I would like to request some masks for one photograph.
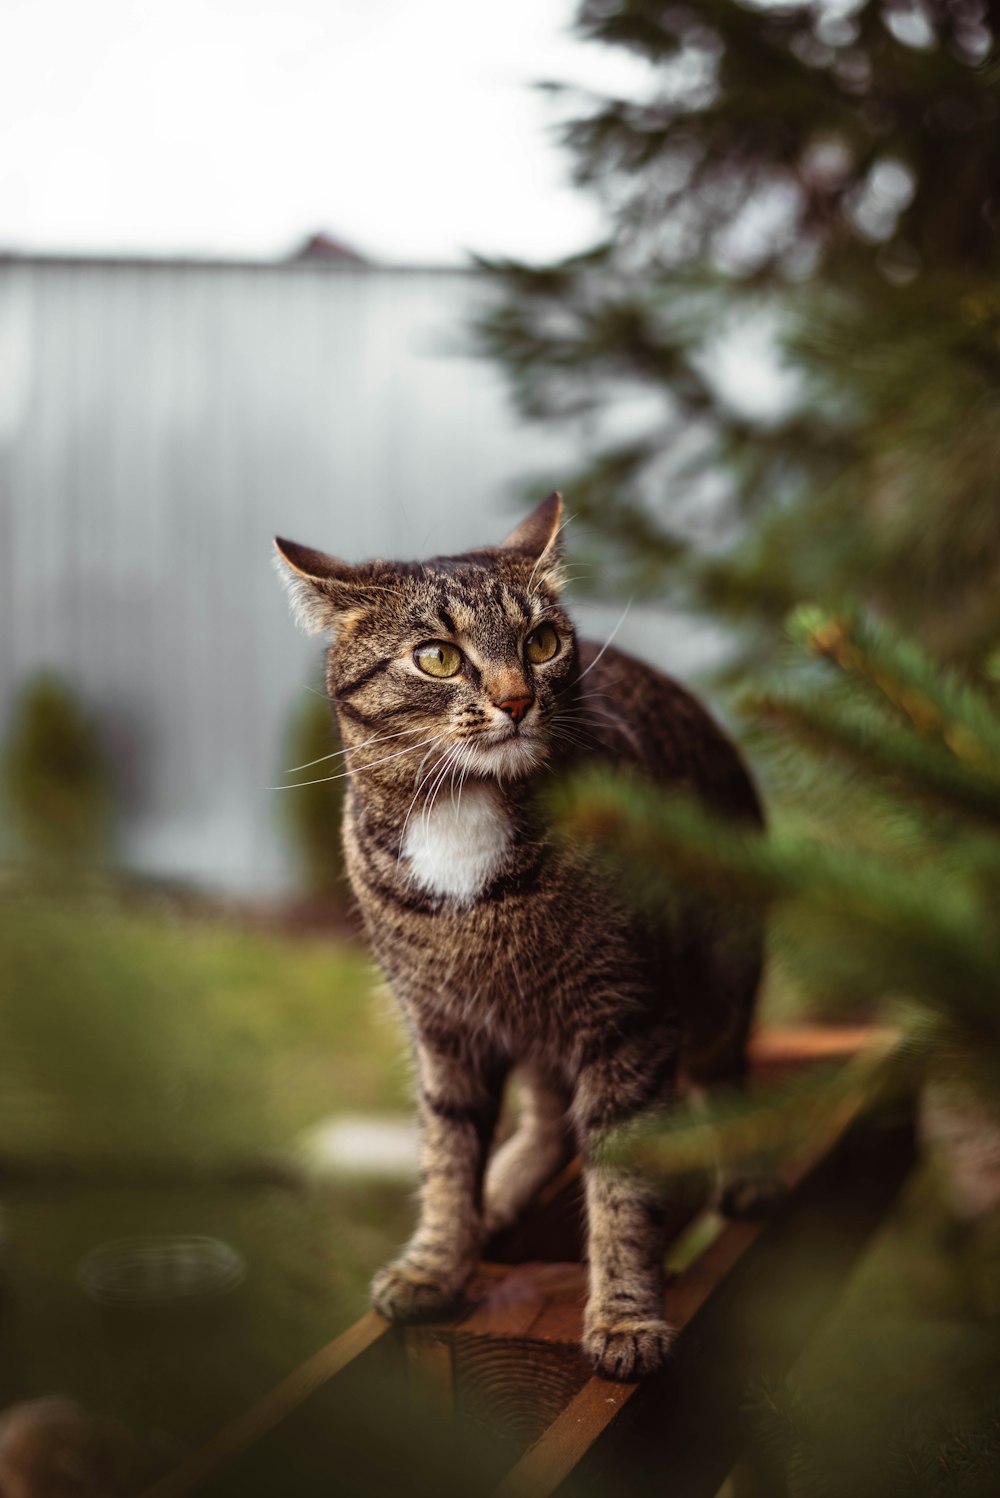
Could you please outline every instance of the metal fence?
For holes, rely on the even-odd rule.
[[[352,558],[453,551],[503,534],[515,481],[534,470],[556,476],[578,458],[561,439],[517,420],[497,370],[470,354],[467,322],[487,288],[476,273],[327,266],[68,260],[0,257],[0,734],[19,685],[41,668],[53,669],[73,683],[97,716],[116,768],[124,810],[122,855],[135,868],[237,891],[277,892],[290,878],[273,794],[288,715],[319,671],[320,647],[296,634],[271,568],[270,538],[276,531]],[[631,639],[650,642],[634,617]]]

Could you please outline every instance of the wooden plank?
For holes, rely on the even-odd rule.
[[[568,1303],[577,1314],[581,1314],[586,1292],[586,1270],[581,1264],[544,1262],[512,1267],[492,1285],[477,1306],[459,1325],[463,1334],[514,1339],[529,1337],[542,1340],[560,1340],[558,1335],[539,1336],[537,1328],[546,1311]]]
[[[437,1332],[417,1326],[405,1328],[404,1343],[407,1363],[412,1376],[433,1411],[443,1420],[450,1420],[454,1413],[455,1401],[454,1357],[451,1341]]]
[[[186,1498],[224,1471],[223,1483],[210,1483],[212,1493],[244,1492],[247,1472],[281,1471],[281,1461],[311,1453],[319,1467],[314,1479],[321,1484],[329,1419],[393,1383],[393,1367],[402,1366],[402,1347],[422,1388],[430,1392],[430,1407],[441,1415],[454,1409],[490,1437],[498,1420],[506,1420],[512,1448],[536,1443],[506,1480],[536,1484],[507,1490],[540,1498],[565,1481],[574,1464],[603,1449],[604,1433],[615,1434],[640,1392],[643,1407],[659,1376],[643,1385],[614,1385],[591,1377],[578,1348],[586,1274],[578,1263],[535,1263],[512,1275],[507,1266],[487,1263],[478,1269],[466,1313],[452,1322],[386,1339],[387,1324],[372,1312],[309,1360],[172,1473],[146,1491],[144,1498]],[[693,1329],[712,1311],[720,1278],[736,1277],[762,1231],[758,1223],[725,1226],[672,1285],[668,1294],[668,1315]],[[807,1028],[765,1032],[754,1041],[755,1069],[764,1072],[852,1054],[874,1039],[869,1028]],[[543,1258],[551,1258],[554,1240],[579,1246],[582,1211],[578,1160],[573,1160],[540,1193],[539,1208],[512,1247],[515,1258],[541,1241]],[[696,1203],[678,1203],[676,1231],[692,1221]],[[384,1345],[390,1348],[369,1370],[367,1354]],[[263,1465],[251,1461],[257,1442],[263,1442]],[[796,1178],[809,1174],[809,1159],[795,1170]],[[487,1488],[489,1464],[480,1464],[480,1478]],[[883,1205],[893,1186],[887,1177],[880,1199]],[[892,1038],[878,1031],[876,1050]],[[326,1386],[339,1375],[336,1394]],[[491,1470],[501,1474],[510,1458]],[[265,1438],[280,1425],[280,1437]]]
[[[592,1442],[563,1488],[629,1492],[629,1498],[660,1498],[667,1490],[691,1498],[712,1498],[746,1441],[745,1393],[750,1379],[783,1376],[823,1321],[882,1221],[915,1162],[912,1111],[891,1101],[851,1123],[830,1152],[804,1176],[781,1213],[770,1224],[733,1224],[723,1232],[731,1244],[735,1228],[747,1236],[721,1279],[713,1277],[690,1291],[695,1310],[668,1366],[638,1388],[613,1422]],[[720,1238],[715,1248],[724,1261],[729,1251]]]
[[[311,1396],[318,1388],[341,1372],[386,1334],[390,1324],[376,1312],[370,1310],[357,1322],[303,1363],[260,1400],[218,1432],[214,1438],[171,1472],[147,1489],[141,1498],[183,1498],[200,1491],[205,1482],[219,1469],[257,1442]]]
[[[492,1498],[547,1498],[564,1483],[591,1447],[641,1387],[638,1383],[614,1383],[591,1375],[551,1425],[499,1485]],[[666,1314],[679,1335],[694,1317],[722,1278],[731,1270],[763,1229],[763,1224],[746,1222],[724,1224],[719,1220],[720,1230],[692,1266],[667,1289]],[[582,1328],[578,1321],[574,1329],[577,1339]]]
[[[774,1223],[736,1222],[722,1225],[709,1245],[667,1290],[666,1315],[682,1334],[669,1366],[642,1384],[613,1385],[593,1377],[518,1462],[496,1490],[495,1498],[549,1498],[571,1483],[572,1474],[610,1473],[607,1491],[627,1491],[635,1498],[647,1491],[660,1494],[667,1488],[671,1440],[686,1453],[683,1476],[698,1486],[679,1485],[678,1492],[714,1494],[736,1457],[731,1434],[740,1428],[740,1398],[749,1367],[766,1364],[768,1371],[787,1366],[835,1295],[906,1176],[913,1159],[912,1120],[907,1116],[880,1138],[877,1124],[844,1116],[832,1149],[802,1157],[795,1170],[789,1199]],[[803,1248],[808,1268],[817,1269],[816,1284],[808,1287],[809,1308],[781,1338],[764,1338],[759,1351],[739,1336],[743,1315],[732,1306],[739,1285],[757,1301],[754,1323],[764,1323],[759,1305],[779,1293],[787,1297],[791,1277],[802,1272]],[[702,1487],[685,1427],[701,1418],[699,1403],[708,1408],[715,1369],[724,1369],[715,1436],[703,1422],[700,1446],[709,1481]],[[823,1234],[820,1224],[830,1224],[827,1261],[817,1263],[815,1249]],[[625,1432],[631,1428],[638,1444],[639,1462],[630,1461]],[[629,1409],[637,1401],[642,1416],[628,1421]],[[732,1324],[726,1325],[726,1305],[732,1309]]]
[[[813,1061],[847,1059],[865,1050],[893,1045],[899,1040],[899,1032],[890,1028],[867,1025],[803,1025],[771,1026],[754,1033],[750,1045],[751,1071],[765,1070],[778,1066],[799,1067]]]
[[[616,1384],[590,1377],[526,1457],[515,1465],[495,1490],[492,1498],[541,1498],[556,1491],[577,1466],[583,1454],[598,1436],[616,1417],[635,1391],[635,1384]]]

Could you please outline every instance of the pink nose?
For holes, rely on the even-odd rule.
[[[499,709],[507,713],[514,722],[519,722],[524,716],[531,705],[533,700],[530,695],[506,698],[496,704]]]

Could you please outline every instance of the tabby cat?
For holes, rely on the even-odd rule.
[[[637,1179],[598,1167],[599,1146],[608,1129],[671,1100],[680,1085],[741,1078],[760,963],[760,933],[722,911],[693,913],[681,928],[644,918],[582,851],[552,837],[538,792],[587,762],[623,767],[668,787],[691,789],[718,812],[759,824],[758,798],[736,752],[704,709],[678,684],[617,649],[580,643],[561,601],[560,495],[552,494],[499,546],[405,565],[378,560],[353,566],[281,538],[275,542],[296,613],[310,632],[331,632],[326,680],[350,769],[343,830],[349,876],[374,950],[391,981],[411,1034],[420,1086],[422,1193],[419,1224],[408,1246],[372,1282],[372,1304],[391,1319],[412,1320],[441,1314],[459,1300],[486,1238],[515,1217],[561,1162],[570,1139],[584,1161],[590,1278],[582,1347],[596,1371],[613,1379],[636,1379],[661,1365],[672,1337],[663,1313],[663,1212],[654,1193]],[[517,1069],[524,1108],[517,1131],[489,1158],[506,1079]]]

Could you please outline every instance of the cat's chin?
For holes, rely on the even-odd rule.
[[[537,740],[519,735],[512,735],[498,742],[472,745],[466,751],[466,761],[471,771],[482,778],[503,781],[524,779],[541,766],[546,757],[545,746]]]

